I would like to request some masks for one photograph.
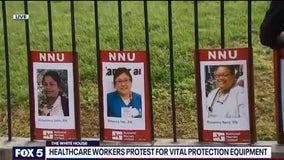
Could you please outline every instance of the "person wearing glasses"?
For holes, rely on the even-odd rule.
[[[107,94],[107,116],[110,117],[132,118],[140,118],[142,117],[141,96],[141,95],[132,91],[132,80],[133,80],[130,72],[127,68],[121,67],[122,68],[117,68],[114,73],[113,80],[114,88],[117,89],[113,92]]]
[[[207,99],[206,109],[208,113],[208,117],[211,118],[215,117],[222,118],[239,118],[247,115],[245,110],[248,108],[245,106],[244,99],[244,88],[237,83],[237,76],[235,72],[235,66],[233,65],[221,65],[216,68],[216,69],[214,73],[215,82],[217,86],[217,88],[216,88],[209,93]]]

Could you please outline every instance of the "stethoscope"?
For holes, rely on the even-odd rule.
[[[213,105],[215,101],[218,103],[222,104],[223,105],[228,98],[229,94],[227,95],[226,96],[224,100],[222,101],[218,100],[220,99],[216,100],[218,93],[219,95],[220,89],[218,89],[218,90],[215,94],[213,99],[209,107],[208,108],[209,112],[211,112],[212,114],[213,110]]]
[[[209,112],[211,112],[212,114],[213,110],[213,105],[215,101],[217,96],[219,93],[220,89],[218,89],[218,90],[215,94],[213,99],[209,107],[208,108]]]

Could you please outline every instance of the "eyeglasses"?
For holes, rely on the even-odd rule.
[[[214,77],[217,78],[226,78],[232,74],[229,73],[227,74],[214,74]]]
[[[120,85],[121,84],[125,83],[123,84],[128,83],[130,82],[130,79],[125,79],[121,80],[116,80],[115,82]]]

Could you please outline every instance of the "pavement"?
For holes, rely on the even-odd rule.
[[[9,142],[7,137],[0,137],[0,160],[12,160],[12,150],[13,146],[45,146],[45,141],[30,141],[30,138],[17,137],[13,137],[11,141],[10,140]],[[127,145],[131,146],[135,145],[136,146],[181,146],[193,147],[208,146],[206,147],[215,146],[228,146],[224,144],[208,143],[201,143],[196,139],[178,139],[177,142],[173,142],[173,139],[170,139],[156,138],[154,142],[152,144],[148,143],[136,144],[138,143],[132,143],[127,144],[123,143],[123,145]],[[266,147],[271,147],[272,154],[272,158],[284,158],[284,145],[281,145],[276,142],[278,141],[258,141],[258,142],[254,144],[250,144],[247,146]],[[114,146],[118,145],[121,146],[122,144],[121,143],[101,142],[100,141],[100,145],[105,146]],[[99,139],[93,138],[84,138],[81,140],[95,140],[99,141]]]

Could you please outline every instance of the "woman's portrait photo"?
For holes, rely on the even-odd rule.
[[[205,75],[206,111],[209,118],[239,118],[248,116],[248,108],[246,100],[244,85],[246,79],[243,74],[243,65],[212,65],[210,66],[205,66]]]
[[[38,69],[37,72],[37,76],[38,98],[38,115],[41,116],[69,116],[69,110],[68,91],[68,86],[67,81],[68,83],[67,74],[67,70],[54,70]]]
[[[120,67],[114,70],[116,71],[113,74],[113,84],[114,91],[107,94],[107,116],[110,117],[132,118],[141,118],[142,116],[142,108],[141,95],[138,93],[132,91],[132,85],[133,79],[129,69],[128,69],[124,67]]]

